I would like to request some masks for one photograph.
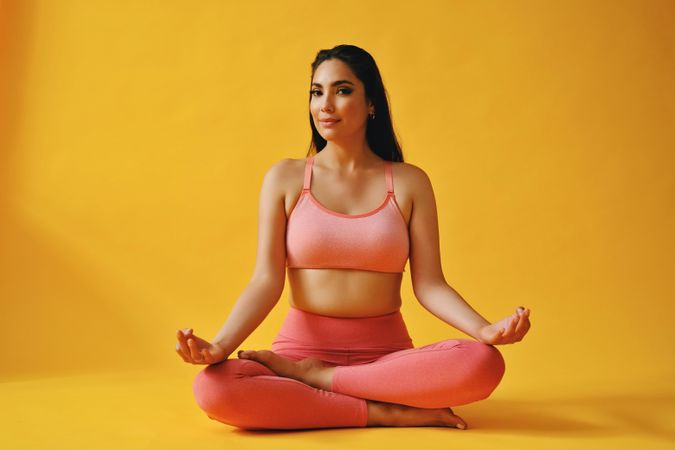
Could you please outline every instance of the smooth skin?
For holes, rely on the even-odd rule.
[[[400,309],[402,301],[400,294],[403,273],[383,273],[357,270],[286,268],[284,235],[287,220],[296,202],[303,183],[305,159],[285,159],[273,165],[265,175],[260,197],[258,248],[253,279],[257,284],[265,284],[269,300],[245,292],[235,305],[227,323],[211,343],[194,334],[190,327],[177,331],[176,351],[183,361],[193,364],[213,364],[226,360],[244,338],[239,324],[251,321],[251,309],[270,310],[282,291],[286,276],[291,286],[289,300],[292,307],[317,314],[339,317],[365,317],[387,314]],[[383,196],[382,160],[369,147],[364,135],[369,114],[378,112],[366,97],[364,85],[341,60],[327,60],[319,65],[312,80],[310,111],[314,125],[328,143],[315,157],[311,191],[321,204],[334,211],[346,214],[358,214],[369,211],[381,203]],[[411,163],[392,162],[397,205],[408,229],[411,243],[410,274],[415,296],[420,304],[441,320],[484,343],[494,345],[510,344],[521,341],[530,328],[530,310],[519,306],[514,313],[492,324],[483,318],[450,287],[443,274],[440,259],[438,217],[432,184],[425,171]],[[285,373],[323,385],[329,378],[319,363],[305,360],[296,362],[267,350],[242,352],[242,357],[259,361],[278,374]],[[375,424],[438,423],[438,418],[429,418],[429,410],[389,404],[384,405],[368,400],[369,418]],[[459,417],[447,417],[447,408],[440,416],[445,423],[465,424]],[[325,118],[339,119],[337,124],[327,127],[319,121]],[[220,342],[227,335],[235,342]],[[349,82],[336,84],[339,79]]]

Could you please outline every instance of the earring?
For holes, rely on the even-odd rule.
[[[371,115],[370,113],[370,118],[374,120],[375,118],[375,112],[374,111]]]

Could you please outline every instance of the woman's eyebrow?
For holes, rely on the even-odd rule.
[[[335,86],[342,84],[349,84],[353,86],[355,84],[350,81],[346,80],[339,80],[335,81],[330,85]],[[313,81],[312,86],[316,86],[321,87],[323,86],[319,83],[314,82]]]

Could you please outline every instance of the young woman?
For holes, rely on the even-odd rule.
[[[445,426],[466,428],[466,423],[449,408],[487,398],[501,381],[505,370],[504,358],[494,345],[519,342],[530,328],[529,310],[519,306],[514,314],[492,324],[480,315],[447,284],[441,269],[436,204],[430,180],[421,168],[405,163],[394,133],[385,90],[377,65],[369,53],[353,45],[340,45],[318,53],[313,63],[309,106],[312,142],[306,159],[285,159],[273,165],[265,175],[260,196],[257,260],[252,279],[236,303],[219,333],[210,343],[194,334],[192,329],[178,330],[176,351],[185,362],[205,365],[192,384],[198,405],[214,420],[245,429],[288,429],[379,426]],[[426,310],[475,339],[450,339],[415,348],[401,314],[400,285],[408,257],[415,296]],[[270,349],[240,351],[236,360],[227,358],[259,325],[282,296],[287,269],[291,287],[290,310]]]

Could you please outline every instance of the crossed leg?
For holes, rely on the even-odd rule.
[[[199,405],[215,420],[245,428],[311,428],[380,425],[400,425],[407,426],[451,424],[464,423],[448,408],[487,398],[500,382],[505,368],[503,357],[495,347],[475,341],[463,339],[450,339],[421,347],[392,352],[370,363],[346,366],[330,366],[316,358],[292,359],[267,350],[244,352],[239,360],[228,360],[208,367],[198,374],[192,385]],[[396,416],[392,423],[377,423],[373,416],[380,415],[384,409]]]
[[[318,358],[308,358],[301,361],[295,361],[267,350],[244,352],[242,356],[262,363],[280,376],[292,378],[314,387],[361,398],[425,408],[437,408],[462,405],[486,398],[492,393],[501,380],[505,371],[504,359],[496,347],[467,339],[449,339],[420,347],[396,351],[367,364],[332,367],[322,363]]]

